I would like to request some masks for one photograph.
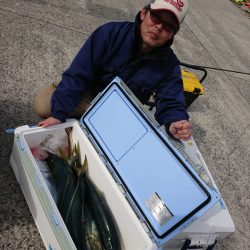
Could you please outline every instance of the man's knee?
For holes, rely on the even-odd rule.
[[[34,99],[34,109],[36,113],[37,114],[42,117],[46,118],[50,116],[51,112],[51,98],[54,91],[56,87],[55,84],[48,84],[38,91]]]

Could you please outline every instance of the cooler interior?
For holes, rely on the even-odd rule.
[[[53,185],[47,180],[50,173],[45,162],[34,157],[34,148],[36,149],[48,137],[51,141],[51,150],[59,145],[59,146],[63,146],[63,144],[67,143],[67,135],[65,131],[65,127],[73,127],[72,133],[73,143],[79,142],[82,160],[83,162],[85,156],[87,157],[88,165],[87,173],[92,181],[94,182],[97,187],[103,194],[115,220],[117,225],[122,249],[155,249],[156,246],[148,236],[138,218],[122,193],[119,187],[102,161],[99,154],[96,151],[86,136],[82,131],[77,121],[69,122],[58,126],[45,129],[42,128],[29,130],[23,133],[23,137],[29,148],[28,152],[31,158],[34,163],[34,167],[41,173],[40,177],[43,178],[47,186],[47,190],[55,200],[56,198],[53,192]]]

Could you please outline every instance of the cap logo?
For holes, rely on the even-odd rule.
[[[172,5],[180,12],[182,11],[182,7],[184,6],[183,0],[175,0],[177,1],[173,0],[163,0],[166,2]]]
[[[183,1],[181,0],[177,0],[177,4],[181,7],[185,6],[184,5]]]

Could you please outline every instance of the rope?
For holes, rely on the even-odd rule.
[[[221,71],[229,72],[241,74],[248,75],[250,75],[250,73],[246,72],[237,71],[233,70],[225,69],[217,68],[206,66],[199,66],[207,69],[209,69]]]
[[[189,67],[197,68],[198,69],[202,69],[202,68],[215,70],[229,72],[241,74],[248,75],[250,75],[250,73],[247,72],[237,71],[229,69],[215,68],[217,67],[204,66],[198,65],[188,64],[181,62],[181,65]]]

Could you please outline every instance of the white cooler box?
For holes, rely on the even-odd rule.
[[[73,142],[79,141],[82,155],[86,155],[88,160],[88,174],[95,184],[103,193],[118,226],[122,249],[130,250],[151,249],[212,249],[218,239],[225,237],[234,231],[234,225],[220,194],[208,170],[205,170],[209,181],[202,177],[200,173],[170,142],[168,138],[155,122],[143,109],[136,99],[119,78],[115,78],[113,82],[94,100],[91,106],[81,119],[81,121],[69,120],[65,123],[47,128],[23,126],[17,128],[10,161],[14,172],[23,192],[44,243],[47,249],[76,249],[74,244],[60,215],[44,178],[39,169],[37,160],[32,155],[30,148],[43,140],[47,135],[52,134],[59,137],[65,135],[65,127],[73,127]]]

